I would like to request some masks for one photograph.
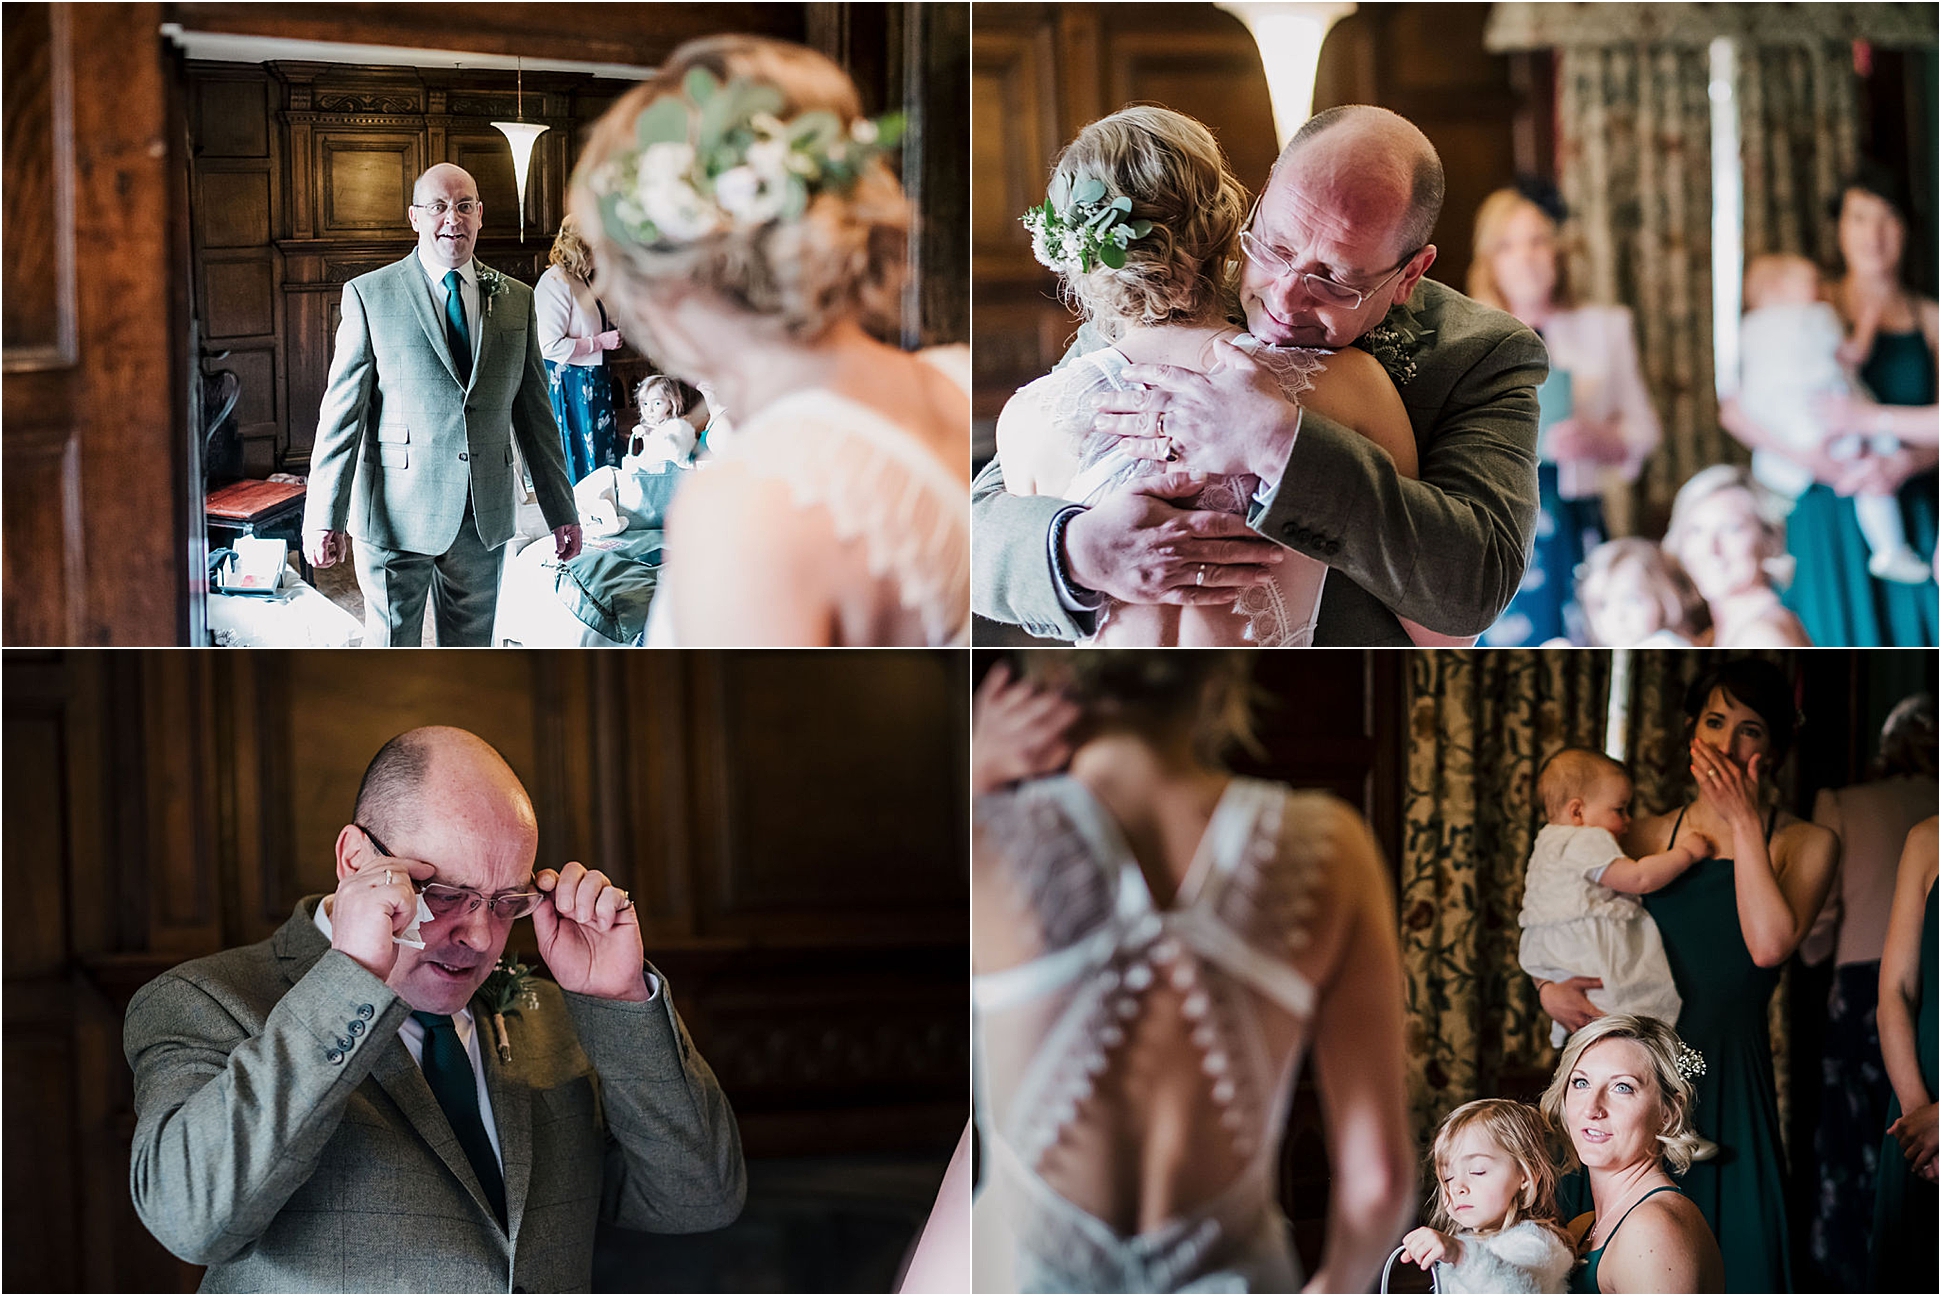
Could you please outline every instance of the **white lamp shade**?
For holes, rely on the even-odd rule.
[[[544,125],[520,122],[496,121],[491,124],[506,136],[511,147],[520,205],[519,223],[521,240],[523,235],[526,189],[532,151],[537,138],[549,128]]]
[[[1269,85],[1278,143],[1284,147],[1295,131],[1311,116],[1314,87],[1322,44],[1334,22],[1354,12],[1357,5],[1341,0],[1302,3],[1297,0],[1216,0],[1217,7],[1233,14],[1246,25],[1259,50]]]

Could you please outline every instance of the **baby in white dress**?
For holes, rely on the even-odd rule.
[[[1435,1136],[1429,1158],[1438,1184],[1427,1224],[1406,1234],[1399,1255],[1425,1269],[1434,1268],[1436,1290],[1447,1293],[1562,1293],[1576,1256],[1555,1220],[1556,1171],[1547,1152],[1546,1121],[1537,1109],[1505,1099],[1491,1098],[1469,1102],[1449,1114]]]
[[[1754,258],[1747,266],[1743,291],[1748,310],[1741,323],[1741,402],[1753,421],[1794,450],[1820,452],[1838,461],[1897,451],[1900,443],[1891,436],[1828,435],[1815,406],[1820,397],[1862,395],[1861,385],[1840,360],[1845,329],[1833,307],[1823,300],[1819,270],[1808,258],[1792,255],[1767,255]],[[1896,495],[1855,495],[1856,520],[1870,551],[1869,572],[1883,580],[1920,584],[1932,578],[1931,565],[1910,545]],[[1797,498],[1814,480],[1807,468],[1773,451],[1754,450],[1753,473],[1765,485],[1788,499]]]
[[[1599,752],[1569,747],[1553,755],[1539,772],[1537,789],[1548,821],[1538,834],[1526,872],[1519,963],[1536,980],[1561,981],[1580,976],[1601,977],[1604,986],[1586,992],[1592,1003],[1605,1012],[1653,1016],[1675,1027],[1682,1006],[1658,930],[1636,897],[1659,889],[1713,852],[1713,842],[1688,831],[1686,844],[1634,860],[1627,856],[1617,837],[1629,828],[1632,781],[1622,765]],[[1553,1022],[1552,1043],[1560,1048],[1569,1032]]]

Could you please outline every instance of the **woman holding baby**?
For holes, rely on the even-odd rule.
[[[1911,567],[1911,554],[1932,562],[1936,530],[1935,436],[1937,304],[1905,287],[1902,271],[1908,229],[1905,202],[1893,177],[1870,163],[1845,185],[1831,212],[1837,222],[1841,272],[1821,290],[1847,335],[1837,354],[1872,399],[1831,390],[1812,406],[1821,449],[1789,448],[1776,414],[1761,415],[1749,391],[1720,405],[1721,424],[1761,455],[1785,454],[1805,469],[1788,528],[1788,545],[1798,569],[1786,597],[1816,645],[1919,646],[1938,642],[1936,585]],[[1900,413],[1887,407],[1921,407],[1927,417]],[[1749,268],[1748,306],[1755,284]]]
[[[1783,1291],[1791,1288],[1779,1118],[1766,1012],[1780,969],[1810,929],[1831,884],[1839,843],[1830,831],[1783,811],[1771,776],[1789,753],[1798,723],[1793,688],[1777,667],[1744,658],[1717,666],[1694,681],[1684,698],[1695,798],[1674,811],[1633,820],[1619,841],[1634,859],[1699,843],[1700,860],[1642,899],[1657,928],[1683,1006],[1675,1028],[1703,1061],[1704,1073],[1693,1077],[1692,1123],[1699,1138],[1718,1144],[1718,1155],[1695,1163],[1681,1176],[1680,1191],[1697,1207],[1719,1242],[1729,1291]],[[1542,981],[1538,988],[1546,1012],[1569,1029],[1580,1030],[1601,1014],[1579,978]],[[1561,1192],[1569,1216],[1572,1192]]]

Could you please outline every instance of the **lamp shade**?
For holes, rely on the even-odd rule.
[[[496,121],[491,124],[506,136],[511,147],[519,199],[519,226],[521,243],[524,238],[524,225],[526,189],[532,151],[537,138],[549,128],[544,125],[507,121]]]
[[[1283,147],[1311,113],[1319,56],[1324,39],[1335,22],[1355,11],[1356,5],[1345,0],[1325,0],[1321,2],[1294,2],[1290,0],[1216,0],[1216,6],[1234,15],[1246,25],[1259,50],[1268,81],[1278,144]]]

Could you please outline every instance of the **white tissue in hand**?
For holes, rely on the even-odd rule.
[[[421,892],[417,897],[417,911],[411,922],[403,932],[394,935],[394,943],[422,950],[426,946],[420,936],[419,927],[421,923],[432,920],[434,916],[428,907]]]

